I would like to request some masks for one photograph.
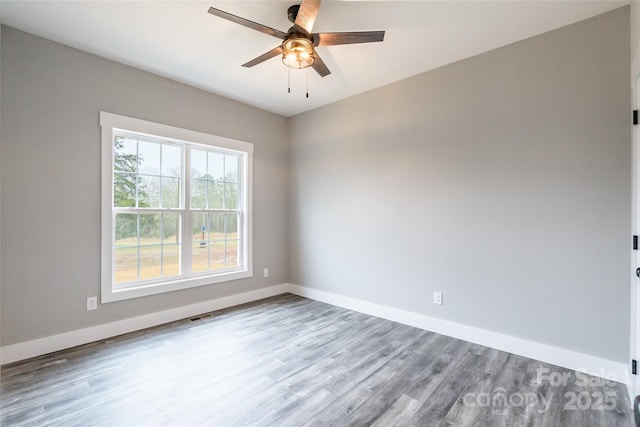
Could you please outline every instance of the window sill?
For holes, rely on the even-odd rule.
[[[106,303],[153,295],[180,290],[226,282],[241,279],[248,278],[253,276],[251,268],[246,270],[235,271],[218,274],[210,276],[198,276],[181,278],[165,282],[148,284],[143,284],[139,286],[120,289],[102,289],[101,299],[101,303]]]

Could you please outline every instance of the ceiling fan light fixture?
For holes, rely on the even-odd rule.
[[[299,37],[298,37],[285,40],[282,45],[282,51],[283,53],[282,60],[285,65],[291,68],[300,69],[306,68],[313,65],[315,61],[313,42],[307,38]]]
[[[262,63],[281,54],[282,61],[287,67],[297,69],[312,67],[321,78],[332,74],[319,54],[314,50],[315,46],[348,45],[358,43],[382,42],[386,31],[369,31],[316,33],[312,32],[322,0],[298,0],[299,3],[288,8],[286,17],[294,24],[286,33],[281,31],[212,7],[208,8],[208,13],[281,40],[280,44],[267,52],[241,65],[248,68]]]

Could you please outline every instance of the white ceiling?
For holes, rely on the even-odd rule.
[[[278,57],[251,68],[242,68],[241,64],[277,46],[280,40],[208,14],[207,9],[212,6],[286,32],[291,25],[286,16],[287,7],[300,2],[295,0],[229,1],[59,1],[1,0],[0,21],[4,24],[215,93],[286,116],[290,116],[520,40],[594,16],[627,4],[628,0],[580,1],[576,0],[444,1],[352,1],[323,0],[313,32],[386,30],[385,42],[344,46],[321,47],[317,49],[333,74],[321,79],[314,71],[308,73],[310,98],[305,98],[306,70],[292,71],[292,93],[287,94],[287,69]]]

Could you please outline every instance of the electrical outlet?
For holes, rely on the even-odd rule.
[[[95,297],[88,297],[87,300],[87,311],[96,310],[97,308],[97,296],[93,296]]]
[[[263,273],[263,274],[265,278],[269,277],[269,270],[268,268],[264,268]]]
[[[435,291],[434,294],[434,301],[433,299],[434,304],[442,305],[443,303],[443,293],[438,291]]]

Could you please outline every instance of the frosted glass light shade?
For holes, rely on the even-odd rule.
[[[282,46],[283,54],[282,60],[285,65],[291,68],[299,69],[306,68],[313,65],[315,61],[314,54],[313,43],[309,40],[305,38],[293,38],[284,41]]]

